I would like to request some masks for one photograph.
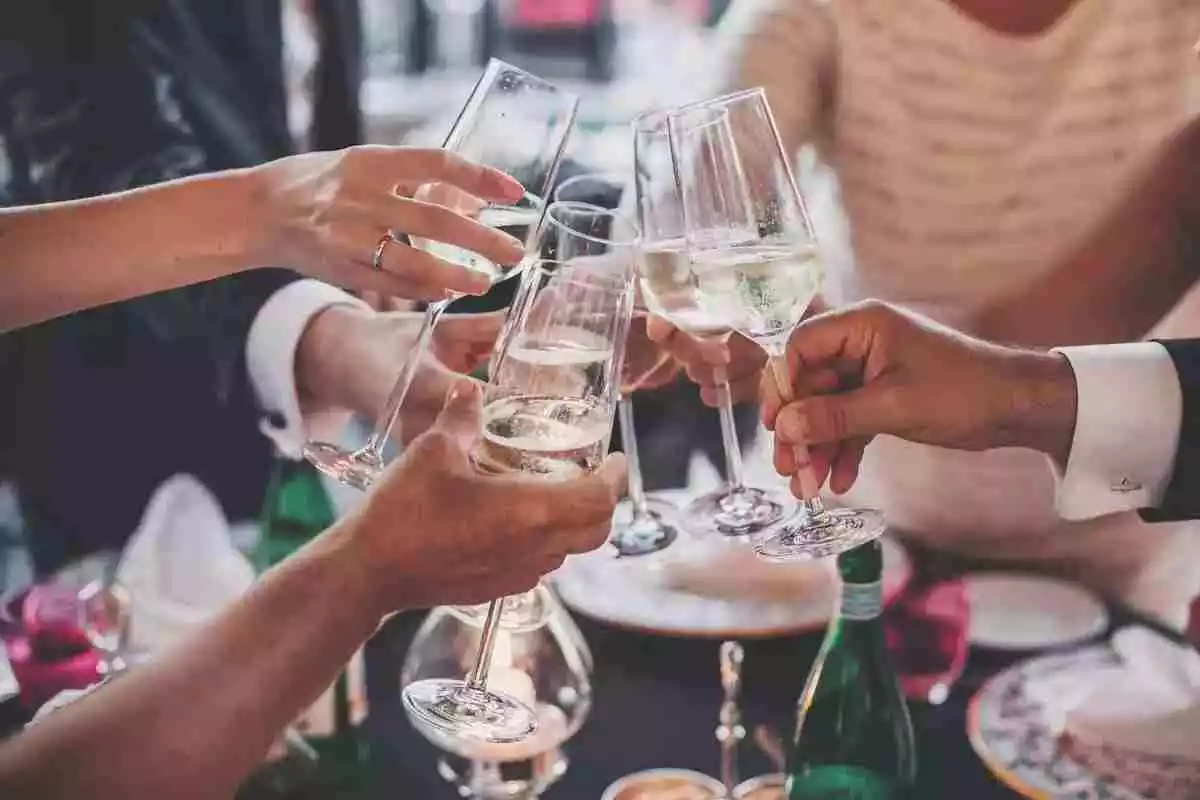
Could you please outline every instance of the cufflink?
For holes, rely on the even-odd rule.
[[[1123,476],[1119,481],[1111,486],[1111,491],[1121,494],[1127,494],[1141,491],[1143,488],[1142,484],[1132,481],[1127,477]]]

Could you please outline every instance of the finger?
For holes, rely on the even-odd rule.
[[[671,323],[663,317],[651,314],[647,318],[646,330],[648,338],[660,345],[666,346],[674,337],[680,333],[678,329]]]
[[[390,195],[379,194],[374,196],[371,222],[387,229],[404,232],[411,238],[432,240],[457,246],[478,254],[498,264],[509,266],[519,263],[523,254],[523,243],[503,231],[485,226],[472,218],[440,205],[420,200]]]
[[[794,447],[789,443],[781,441],[779,437],[775,434],[773,446],[773,464],[777,474],[786,477],[794,475],[797,470]]]
[[[598,525],[589,526],[579,530],[572,535],[569,541],[564,543],[568,554],[581,554],[593,551],[605,544],[611,535],[611,519]]]
[[[444,260],[399,241],[393,240],[384,246],[380,259],[380,272],[394,275],[406,281],[410,287],[409,293],[395,296],[424,300],[444,300],[450,293],[481,294],[491,286],[491,280],[482,273]],[[374,269],[374,247],[364,264]]]
[[[481,428],[482,408],[482,393],[478,382],[471,379],[458,379],[451,387],[442,410],[432,429],[446,435],[457,444],[463,453],[468,453],[475,444]]]
[[[815,395],[785,406],[776,419],[775,429],[782,441],[794,443],[840,442],[852,438],[868,437],[883,433],[897,433],[910,426],[906,413],[896,398],[896,393],[890,387],[875,385],[838,394]]]
[[[479,197],[500,202],[513,202],[520,199],[526,192],[520,182],[500,170],[475,163],[445,149],[375,146],[356,147],[364,173],[375,177],[387,176],[391,182],[411,192],[422,184],[434,181],[444,181]]]
[[[802,322],[791,334],[787,349],[789,374],[798,375],[803,368],[816,366],[829,367],[846,362],[860,363],[869,351],[875,324],[881,317],[880,310],[865,304],[859,307],[819,314]]]
[[[493,345],[507,317],[507,311],[466,314],[448,314],[443,316],[435,332],[435,338],[439,338],[459,346],[489,348]]]
[[[735,404],[751,403],[759,401],[760,383],[759,377],[757,373],[729,381],[727,385],[731,402]],[[711,407],[719,407],[721,391],[717,386],[701,386],[701,398],[703,402]]]
[[[759,385],[761,404],[760,409],[762,421],[767,430],[774,431],[778,414],[785,404],[780,394],[778,386],[773,376],[765,372],[760,376]]]
[[[850,490],[858,477],[862,459],[869,440],[865,439],[856,439],[844,444],[838,453],[830,471],[829,488],[835,493],[841,495]]]

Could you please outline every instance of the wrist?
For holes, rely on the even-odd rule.
[[[1021,351],[1010,354],[1005,365],[1001,390],[1007,400],[998,425],[996,447],[1024,447],[1040,451],[1051,457],[1061,466],[1065,466],[1070,453],[1076,421],[1077,395],[1075,377],[1069,361],[1061,354]]]
[[[386,395],[387,370],[372,353],[378,333],[378,315],[370,310],[347,304],[329,306],[315,315],[306,328],[298,344],[295,363],[296,383],[302,406],[308,409],[343,409],[370,416],[378,413]]]

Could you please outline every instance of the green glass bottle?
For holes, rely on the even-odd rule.
[[[842,589],[840,610],[831,623],[801,695],[793,745],[788,758],[787,800],[895,800],[909,797],[916,778],[917,762],[913,730],[908,708],[886,647],[884,630],[879,617],[882,605],[882,549],[877,540],[841,555],[838,560]]]
[[[316,751],[319,760],[317,769],[318,779],[322,786],[332,788],[356,786],[365,781],[369,764],[369,748],[361,727],[367,712],[363,658],[359,650],[330,688],[294,723],[294,727]],[[261,526],[261,536],[256,553],[256,566],[261,571],[285,559],[334,523],[337,515],[319,472],[306,461],[281,458],[277,461],[267,492]]]

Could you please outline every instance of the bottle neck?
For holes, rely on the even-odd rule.
[[[846,621],[863,621],[876,619],[882,611],[882,549],[877,540],[842,554],[838,559],[838,568],[842,581],[841,618]]]

